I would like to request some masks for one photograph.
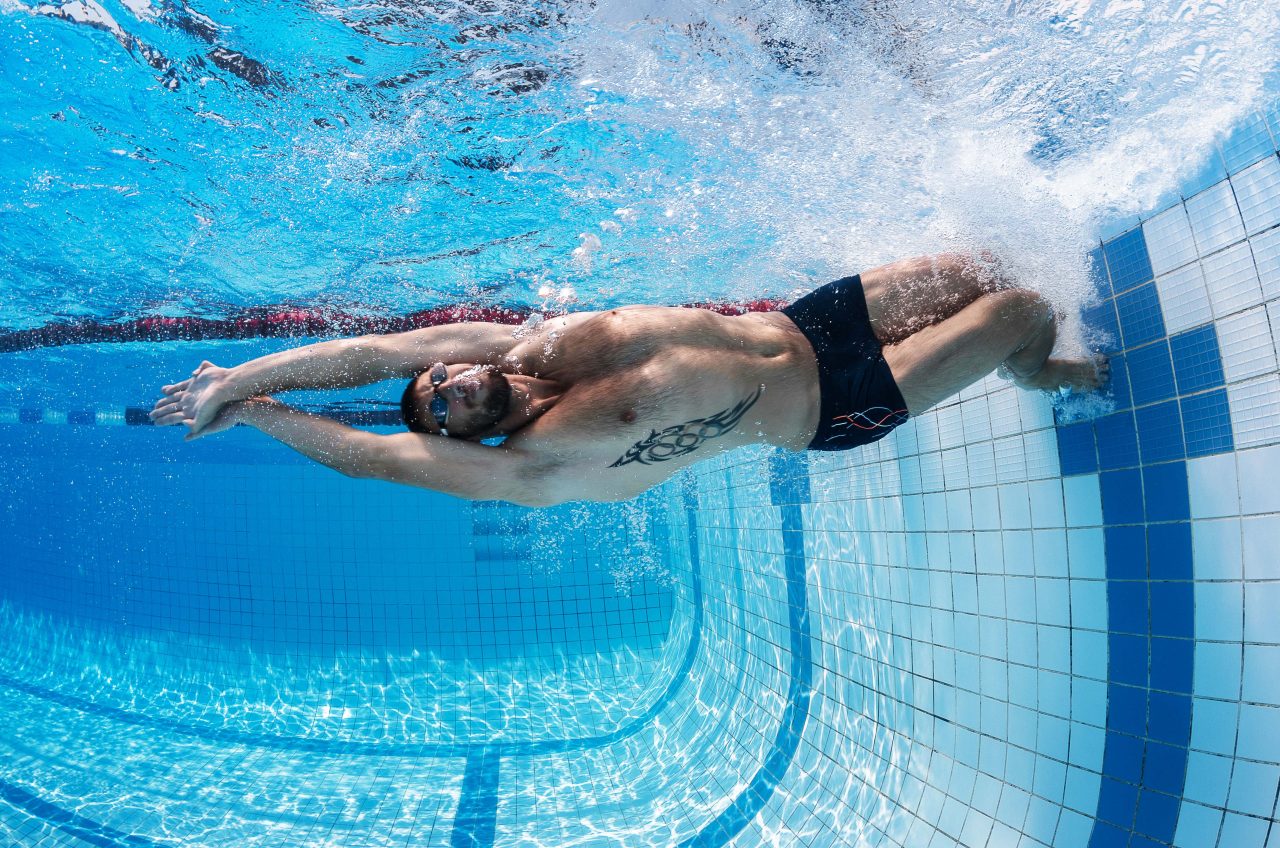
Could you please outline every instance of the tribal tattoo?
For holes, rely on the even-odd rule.
[[[756,403],[764,390],[761,385],[752,396],[745,398],[732,407],[705,418],[696,419],[658,431],[653,429],[650,436],[637,443],[609,467],[617,468],[634,462],[647,465],[684,456],[699,448],[705,441],[731,432],[750,408]]]

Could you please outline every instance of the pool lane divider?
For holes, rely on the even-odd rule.
[[[26,330],[0,331],[0,353],[78,344],[143,342],[239,340],[255,338],[297,338],[347,336],[392,333],[463,322],[484,322],[520,326],[536,312],[550,318],[560,313],[523,307],[461,303],[435,307],[402,315],[371,315],[324,307],[275,306],[250,308],[228,318],[205,318],[189,316],[152,316],[122,321],[85,320],[72,322],[53,322]],[[785,302],[765,298],[742,302],[691,302],[682,306],[706,309],[727,315],[778,310]]]

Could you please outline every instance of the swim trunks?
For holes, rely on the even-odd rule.
[[[908,419],[908,410],[890,369],[882,354],[882,346],[872,330],[860,277],[855,275],[824,285],[781,310],[793,321],[810,342],[817,360],[820,394],[820,418],[816,434],[809,446],[810,450],[843,450],[874,442]]]

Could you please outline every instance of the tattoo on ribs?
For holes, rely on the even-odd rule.
[[[733,430],[745,414],[757,402],[764,388],[760,386],[753,395],[742,400],[735,405],[706,418],[694,419],[683,424],[670,426],[661,431],[652,430],[650,436],[636,443],[621,457],[609,467],[616,468],[635,462],[647,465],[684,456],[697,449],[707,440],[721,436]]]

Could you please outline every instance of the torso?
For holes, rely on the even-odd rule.
[[[553,380],[567,389],[553,408],[508,439],[508,445],[546,458],[539,470],[554,499],[618,500],[631,497],[670,476],[681,467],[746,444],[762,442],[803,450],[817,429],[818,389],[816,362],[807,340],[787,317],[777,312],[724,316],[705,310],[676,307],[628,307],[604,312],[578,313],[547,321],[519,341],[501,361],[502,370]]]

